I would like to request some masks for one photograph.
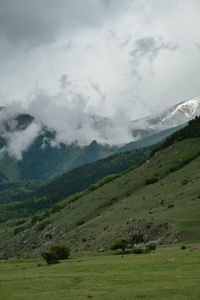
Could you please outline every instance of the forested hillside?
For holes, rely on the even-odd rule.
[[[147,148],[135,150],[129,152],[113,155],[105,159],[79,167],[59,177],[38,189],[34,192],[31,192],[35,189],[23,189],[23,187],[29,187],[31,182],[33,184],[42,184],[42,181],[27,181],[4,183],[0,185],[0,188],[2,185],[2,192],[0,192],[0,222],[15,217],[22,217],[35,214],[36,212],[46,208],[48,208],[65,198],[73,194],[75,194],[83,190],[89,186],[95,183],[102,178],[109,175],[121,173],[123,171],[147,158],[151,152],[152,147],[147,147]],[[6,194],[5,198],[2,197]]]

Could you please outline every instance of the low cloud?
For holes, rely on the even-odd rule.
[[[96,112],[93,106],[89,95],[83,95],[79,91],[75,92],[72,83],[67,86],[67,93],[50,94],[43,90],[37,90],[25,106],[22,102],[14,102],[7,106],[4,112],[0,112],[1,134],[6,140],[7,144],[1,152],[6,153],[18,159],[22,159],[23,152],[29,148],[37,136],[43,132],[44,128],[55,133],[55,139],[50,141],[44,139],[42,147],[44,149],[47,141],[53,147],[59,146],[61,142],[67,145],[75,142],[82,146],[90,144],[94,140],[104,144],[122,144],[133,140],[130,131],[129,133],[130,121],[125,113],[117,111],[110,117],[106,117],[102,116]],[[30,115],[34,117],[34,121],[24,130],[17,128],[16,116],[22,113]],[[104,100],[104,96],[97,85],[89,83],[94,91],[98,94],[100,103]],[[62,76],[62,80],[66,81],[68,77]],[[10,124],[8,129],[5,124]]]
[[[76,141],[80,145],[85,145],[91,143],[94,139],[101,143],[118,144],[130,141],[132,137],[128,131],[129,125],[129,121],[125,114],[117,112],[110,118],[99,115],[94,109],[90,97],[82,94],[73,92],[73,94],[55,94],[51,95],[43,91],[39,91],[30,102],[25,112],[32,114],[38,122],[43,123],[50,130],[54,130],[56,133],[56,137],[55,141],[57,144],[61,143],[69,144]],[[103,96],[97,86],[96,88],[101,102]]]
[[[34,141],[36,137],[37,137],[41,130],[40,124],[32,123],[25,129],[26,130],[9,133],[6,135],[7,141],[7,151],[9,155],[14,157],[19,160],[22,159],[22,153],[28,149]]]
[[[19,160],[22,159],[23,152],[27,150],[31,145],[42,130],[41,122],[31,121],[33,122],[24,123],[20,128],[17,118],[18,115],[24,113],[24,109],[23,109],[20,104],[17,108],[17,103],[13,103],[13,104],[5,108],[1,109],[0,114],[0,133],[1,137],[5,140],[6,144],[0,151],[0,157],[7,153],[12,156]]]

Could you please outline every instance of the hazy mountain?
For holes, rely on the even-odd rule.
[[[9,113],[4,106],[0,110],[0,181],[26,179],[49,179],[83,165],[101,159],[118,152],[123,152],[148,146],[159,142],[178,129],[195,116],[200,114],[200,97],[194,99],[182,102],[156,115],[131,122],[130,129],[134,140],[129,143],[122,145],[110,145],[108,139],[108,144],[102,144],[94,140],[85,145],[81,146],[78,141],[70,142],[58,142],[57,137],[57,132],[53,129],[48,127],[40,120],[27,113],[18,114],[14,113]],[[91,129],[97,131],[98,135],[107,139],[108,133],[112,129],[114,125],[111,120],[95,115],[89,115],[88,118]],[[84,125],[79,123],[80,128]],[[119,141],[121,140],[119,135]]]
[[[170,128],[176,127],[186,123],[195,117],[200,115],[200,97],[196,97],[196,98],[189,100],[184,101],[169,108],[161,112],[154,115],[148,116],[148,117],[132,121],[131,125],[131,129],[133,137],[139,138],[154,134]]]

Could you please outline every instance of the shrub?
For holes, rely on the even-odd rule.
[[[63,244],[59,245],[51,245],[49,251],[43,252],[41,254],[44,259],[45,259],[48,264],[54,264],[59,262],[59,260],[61,260],[69,258],[70,252],[70,248],[65,245],[61,245]]]
[[[39,217],[40,222],[41,221],[45,220],[44,219],[49,217],[50,216],[50,212],[51,211],[47,210]]]
[[[146,247],[143,249],[143,253],[150,253],[152,251],[148,248]]]
[[[39,221],[39,216],[35,215],[36,216],[33,216],[31,220],[31,224],[34,225]]]
[[[90,185],[87,189],[88,193],[89,192],[96,190],[98,188],[98,184],[94,184]]]
[[[181,183],[181,185],[185,185],[189,183],[190,182],[186,179],[183,179]]]
[[[53,214],[59,211],[63,208],[61,205],[57,204],[55,205],[51,208],[51,213]]]
[[[24,226],[18,226],[20,227],[16,227],[14,231],[14,235],[18,234],[20,232],[25,230],[27,228]]]
[[[173,208],[174,206],[174,204],[172,203],[170,204],[168,204],[168,208]]]
[[[184,245],[182,245],[181,248],[181,250],[184,250],[188,248]]]
[[[110,247],[111,250],[115,250],[120,249],[123,251],[125,251],[126,248],[128,243],[129,242],[127,238],[117,238],[117,239],[113,241]]]
[[[54,253],[57,257],[57,258],[61,260],[64,259],[68,259],[70,254],[70,248],[68,246],[61,244],[59,245],[53,245],[51,246],[49,251],[52,253]]]
[[[43,252],[41,253],[42,257],[46,260],[47,264],[54,264],[59,263],[59,261],[56,255],[54,254],[56,253],[51,253],[50,251],[48,252]]]
[[[24,224],[26,221],[27,220],[23,219],[18,221],[15,223],[16,226]]]
[[[151,250],[151,251],[156,249],[156,245],[157,246],[155,242],[149,242],[146,246],[147,249]]]
[[[77,222],[77,226],[80,226],[84,224],[85,222],[86,221],[82,219]]]
[[[142,254],[144,250],[145,249],[139,248],[135,248],[133,251],[134,254]]]
[[[158,182],[159,179],[156,177],[154,177],[150,179],[147,179],[145,183],[146,185],[153,184],[153,183]]]

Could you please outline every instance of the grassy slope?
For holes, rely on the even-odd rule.
[[[81,191],[85,189],[92,184],[95,183],[102,178],[109,175],[119,173],[127,169],[132,165],[137,163],[149,156],[152,147],[148,147],[143,149],[134,150],[126,153],[116,154],[102,160],[85,165],[75,169],[55,179],[34,192],[29,194],[20,189],[21,185],[24,186],[33,181],[25,181],[19,182],[15,189],[11,189],[8,183],[0,184],[0,220],[1,222],[16,217],[24,217],[32,215],[36,212],[49,207],[71,195]],[[1,191],[1,186],[9,186],[3,191]],[[11,201],[13,205],[6,204]],[[15,185],[11,181],[10,186]],[[6,198],[4,197],[6,192]]]
[[[47,266],[42,260],[10,261],[0,261],[0,281],[1,299],[6,300],[14,299],[21,300],[52,299],[83,300],[89,298],[99,300],[130,300],[134,299],[153,300],[198,300],[200,292],[199,278],[200,276],[200,268],[196,267],[199,263],[200,255],[200,250],[186,251],[181,251],[178,247],[167,249],[158,249],[155,253],[140,255],[128,255],[124,256],[107,254],[85,254],[83,253],[73,256],[70,260],[64,261],[57,265]]]
[[[159,153],[154,158],[138,168],[95,191],[87,196],[72,204],[70,208],[66,207],[60,214],[59,218],[55,217],[55,223],[57,228],[64,225],[68,227],[72,224],[81,219],[89,221],[79,227],[75,227],[68,233],[63,234],[64,240],[80,240],[84,235],[87,244],[98,247],[103,246],[109,242],[113,237],[118,235],[130,227],[131,222],[135,225],[133,219],[150,221],[151,220],[167,220],[178,225],[178,228],[184,232],[186,239],[195,240],[200,240],[200,209],[200,192],[199,188],[200,180],[200,157],[199,157],[178,171],[170,173],[155,183],[150,185],[145,185],[146,179],[156,176],[162,177],[172,167],[190,156],[191,158],[196,153],[200,151],[200,139],[194,140],[185,140],[172,146],[170,150],[166,149]],[[188,183],[183,185],[183,179],[188,179]],[[168,208],[173,202],[174,207]],[[163,204],[159,203],[163,200]]]
[[[8,239],[8,242],[2,244],[2,248],[6,248],[6,253],[30,253],[30,250],[36,253],[53,242],[69,242],[73,248],[84,249],[98,249],[102,247],[108,247],[111,241],[118,236],[128,235],[132,232],[138,232],[143,231],[147,239],[159,239],[165,243],[173,243],[182,238],[191,241],[200,241],[200,192],[199,188],[200,180],[200,157],[193,158],[200,152],[200,138],[195,139],[187,139],[174,144],[168,148],[156,153],[150,160],[135,169],[126,173],[109,183],[91,192],[86,193],[82,193],[82,197],[75,201],[76,198],[70,198],[63,201],[65,208],[49,217],[43,221],[39,222],[33,227],[9,239],[9,235],[13,234],[13,222],[9,228],[9,223],[2,227],[0,233],[0,240]],[[156,178],[160,178],[156,183],[146,185],[146,179]],[[187,164],[176,171],[172,171],[177,166],[183,165],[187,159]],[[182,231],[182,236],[177,232]],[[173,207],[169,208],[172,203]],[[188,160],[192,160],[189,164]]]

